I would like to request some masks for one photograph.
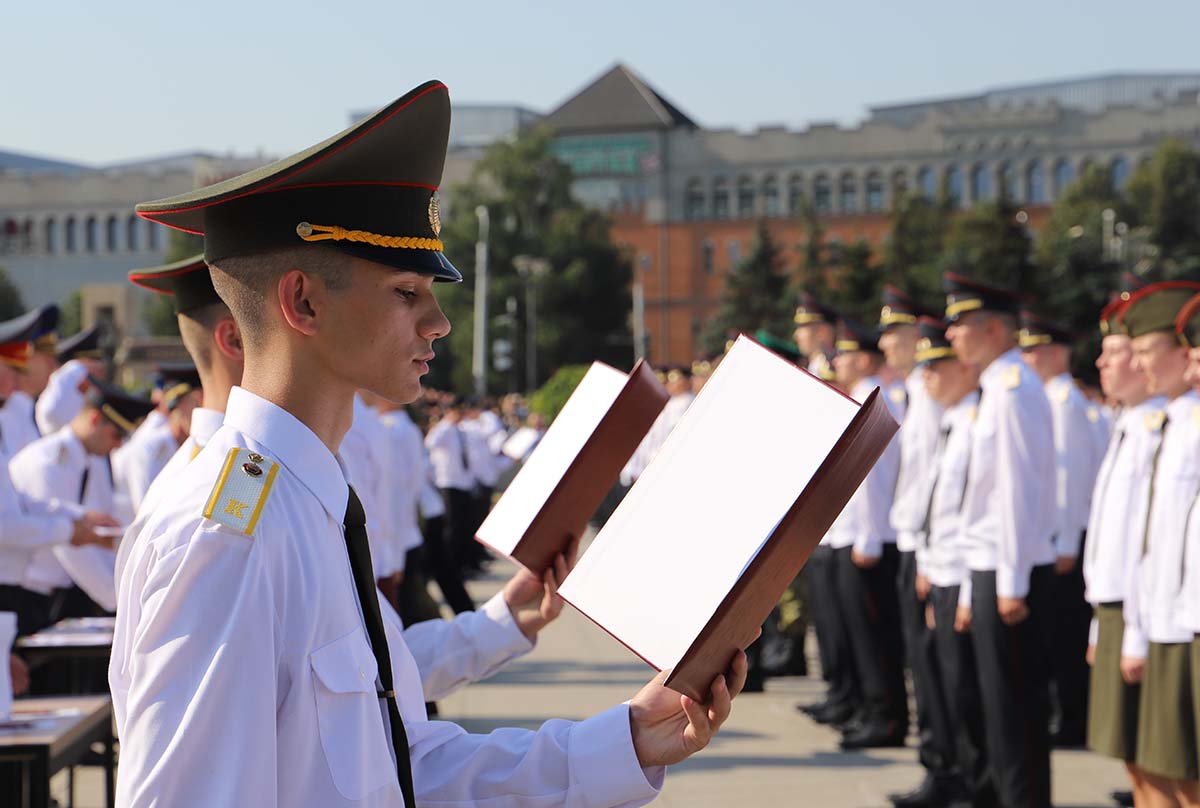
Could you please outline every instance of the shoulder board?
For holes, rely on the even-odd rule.
[[[199,442],[194,442],[189,455],[189,462],[195,459],[202,450],[203,446]]]
[[[1071,390],[1069,385],[1060,383],[1055,386],[1052,393],[1052,399],[1059,403],[1065,403],[1070,397]]]
[[[968,415],[970,422],[974,423],[977,419],[978,413],[978,405],[971,405]]]
[[[1166,420],[1166,413],[1162,410],[1155,410],[1145,414],[1143,422],[1146,429],[1151,432],[1157,432],[1161,430]]]
[[[896,403],[902,403],[907,398],[907,393],[903,387],[896,386],[891,389],[889,393],[889,396],[892,401]]]
[[[279,464],[246,448],[235,448],[230,450],[204,509],[203,515],[249,536],[253,534],[279,468]]]
[[[1087,410],[1087,417],[1090,422],[1094,424],[1099,422],[1101,417],[1099,410],[1096,406],[1090,406]]]
[[[1011,365],[1004,373],[1003,382],[1007,389],[1015,389],[1021,384],[1021,370],[1019,366],[1015,365]]]

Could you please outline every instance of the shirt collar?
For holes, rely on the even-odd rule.
[[[986,367],[981,374],[980,381],[981,385],[986,382],[992,382],[1009,366],[1013,364],[1025,364],[1021,358],[1021,352],[1019,348],[1014,347],[997,358]]]
[[[1166,407],[1169,419],[1176,420],[1189,413],[1193,406],[1200,402],[1198,399],[1200,399],[1195,390],[1189,390],[1184,394],[1179,396],[1168,403]]]
[[[235,385],[231,391],[224,419],[224,425],[241,432],[261,446],[265,454],[284,465],[319,501],[334,520],[340,522],[344,519],[348,498],[348,483],[336,457],[309,428],[284,409]]]
[[[196,407],[192,413],[189,434],[198,445],[202,446],[206,444],[223,424],[225,416],[224,412]]]

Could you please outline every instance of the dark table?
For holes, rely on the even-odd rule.
[[[50,780],[58,771],[78,764],[90,755],[92,744],[99,742],[104,745],[103,760],[106,776],[106,805],[112,808],[115,802],[114,738],[112,732],[112,705],[109,696],[64,696],[15,700],[11,719],[0,719],[0,765],[15,764],[21,775],[22,808],[45,808],[50,805]],[[70,802],[73,806],[74,781],[72,776]],[[0,802],[11,805],[5,798],[12,795],[0,795]]]

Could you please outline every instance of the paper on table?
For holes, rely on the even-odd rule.
[[[559,590],[565,599],[658,669],[673,668],[698,636],[748,564],[799,496],[857,413],[858,404],[744,337],[737,342]]]
[[[628,375],[597,361],[590,368],[523,466],[477,532],[479,539],[498,551],[511,555],[551,493],[623,389]]]

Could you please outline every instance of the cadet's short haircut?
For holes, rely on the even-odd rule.
[[[180,334],[185,347],[202,373],[212,367],[213,349],[212,335],[218,323],[232,314],[228,306],[222,302],[216,302],[179,314],[178,319]]]
[[[263,336],[262,327],[266,311],[265,302],[273,293],[275,282],[290,269],[297,269],[320,278],[327,288],[336,291],[345,289],[350,283],[349,257],[321,246],[305,245],[258,254],[225,258],[211,266],[214,287],[220,297],[228,306],[243,334],[255,340]]]

